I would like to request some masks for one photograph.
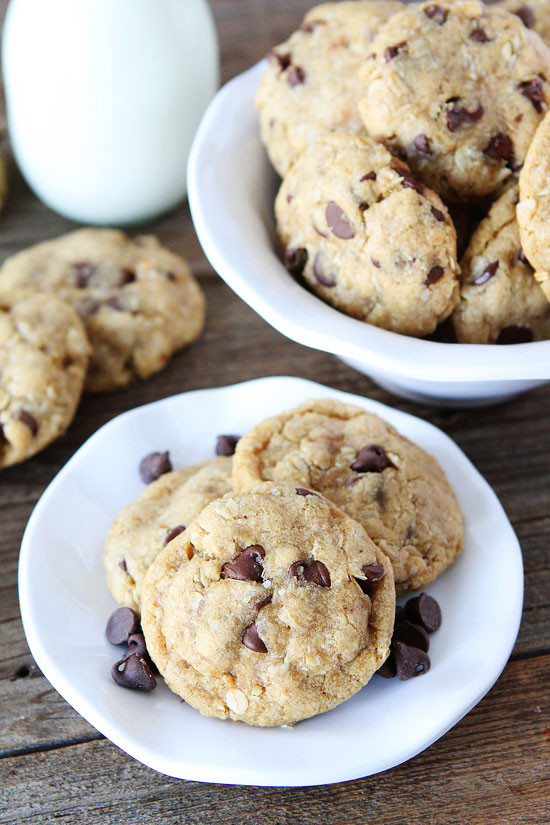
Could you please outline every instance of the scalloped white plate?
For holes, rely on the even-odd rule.
[[[517,634],[522,610],[523,576],[521,553],[516,537],[495,494],[454,442],[431,424],[373,401],[296,378],[276,376],[218,389],[189,392],[129,411],[106,424],[82,446],[47,488],[30,518],[22,543],[19,574],[21,612],[29,646],[39,667],[61,695],[98,730],[137,760],[162,773],[185,779],[250,785],[293,786],[332,783],[373,774],[400,764],[429,746],[467,713],[493,685],[507,661]],[[136,470],[140,459],[151,450],[169,449],[176,469],[212,456],[217,433],[244,433],[260,420],[312,397],[333,397],[377,413],[438,458],[457,494],[465,516],[465,548],[457,562],[428,589],[442,605],[443,625],[431,638],[432,669],[427,675],[405,682],[374,677],[363,690],[335,710],[289,728],[257,729],[240,723],[204,718],[161,684],[150,695],[122,689],[111,682],[110,669],[120,650],[109,645],[104,636],[105,621],[116,606],[107,589],[102,562],[102,546],[107,530],[120,509],[144,490]]]

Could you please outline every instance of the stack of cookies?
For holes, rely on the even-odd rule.
[[[205,715],[265,726],[291,724],[333,708],[356,693],[385,665],[381,675],[417,676],[429,667],[426,630],[433,631],[440,620],[437,606],[427,595],[411,600],[407,614],[414,621],[396,623],[399,630],[392,647],[397,594],[422,588],[440,576],[460,553],[463,541],[462,516],[453,491],[437,461],[380,418],[357,407],[330,400],[315,400],[266,420],[238,441],[234,456],[230,455],[237,439],[223,436],[219,457],[187,470],[172,470],[167,453],[152,453],[141,462],[140,472],[148,487],[139,499],[125,508],[112,526],[105,544],[104,561],[109,588],[122,607],[110,622],[108,638],[118,644],[129,641],[127,652],[113,668],[113,679],[124,686],[151,689],[155,665],[170,688]],[[111,631],[116,622],[128,628],[122,635]],[[144,638],[135,635],[140,615]]]
[[[550,4],[545,0],[508,0],[488,6],[478,0],[444,0],[406,5],[395,0],[356,0],[321,5],[308,12],[300,28],[268,55],[268,65],[257,94],[262,139],[272,163],[283,179],[275,204],[277,227],[286,268],[323,299],[351,316],[395,332],[417,336],[431,335],[442,321],[451,317],[458,343],[519,343],[550,338],[550,256],[546,251],[545,204],[547,196],[550,122],[546,117],[550,100]],[[522,202],[518,208],[518,176]]]
[[[106,229],[84,229],[21,251],[5,261],[0,268],[0,469],[32,456],[64,432],[72,420],[82,392],[104,392],[122,388],[138,378],[144,379],[165,367],[173,353],[193,341],[202,330],[206,302],[185,260],[162,247],[153,236],[141,236],[131,239],[119,231]]]

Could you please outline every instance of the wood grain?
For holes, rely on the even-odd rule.
[[[209,267],[195,236],[186,205],[150,227],[170,247],[188,257],[209,299],[208,325],[202,338],[150,381],[113,395],[85,398],[67,435],[29,462],[2,473],[0,481],[0,769],[0,823],[92,822],[97,823],[207,823],[284,825],[328,823],[352,825],[371,823],[421,825],[548,823],[550,649],[550,567],[547,550],[550,537],[550,385],[499,407],[457,412],[417,406],[391,396],[331,356],[300,347],[277,334],[231,292]],[[177,781],[152,772],[116,749],[65,703],[36,668],[28,649],[20,620],[17,593],[17,567],[19,547],[25,524],[41,492],[74,451],[101,425],[124,410],[185,390],[216,386],[278,373],[310,378],[336,388],[367,395],[428,419],[453,437],[496,490],[519,536],[525,562],[525,602],[522,624],[511,662],[493,690],[460,724],[420,756],[380,776],[327,787],[291,790],[232,787]],[[214,0],[213,5],[221,41],[224,80],[249,66],[296,27],[312,0]],[[74,226],[39,203],[19,177],[12,163],[10,198],[0,221],[0,260],[24,246],[66,231]],[[7,140],[0,113],[0,140]],[[7,0],[0,0],[1,21]]]

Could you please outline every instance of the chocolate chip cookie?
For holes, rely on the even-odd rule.
[[[547,45],[550,45],[550,3],[546,0],[503,0],[496,5],[518,16],[527,28],[531,29],[540,35]]]
[[[52,292],[70,303],[77,311],[84,322],[93,350],[85,387],[89,392],[101,392],[122,388],[137,378],[144,379],[166,366],[173,353],[193,341],[201,331],[204,319],[204,298],[185,261],[165,248],[152,236],[139,236],[131,240],[121,232],[107,229],[83,229],[24,250],[6,260],[0,269],[0,287],[3,291],[38,290]]]
[[[519,223],[521,243],[525,254],[535,270],[535,276],[540,283],[546,297],[550,302],[550,125],[550,115],[547,114],[536,133],[528,153],[525,164],[520,176],[520,201],[517,207],[517,218]]]
[[[453,315],[453,322],[458,341],[462,343],[518,343],[550,338],[550,305],[536,280],[532,269],[521,247],[518,224],[516,218],[516,205],[519,197],[518,188],[515,184],[499,198],[474,233],[461,263],[461,300]]]
[[[364,86],[358,107],[368,133],[405,158],[416,175],[445,199],[459,202],[495,194],[512,174],[521,168],[536,128],[547,110],[550,97],[550,52],[538,35],[525,27],[519,17],[499,8],[487,7],[477,0],[442,1],[437,3],[423,2],[392,16],[380,30],[371,47],[372,53],[360,71]]]
[[[357,407],[329,399],[309,401],[292,410],[263,421],[240,440],[234,458],[233,483],[235,491],[243,491],[263,480],[316,490],[334,502],[364,527],[371,538],[391,560],[398,592],[421,588],[438,577],[453,561],[462,548],[463,538],[462,515],[453,491],[442,469],[433,457],[401,435],[382,419]]]
[[[106,539],[103,558],[109,589],[116,600],[123,606],[139,609],[142,584],[148,568],[163,548],[184,530],[187,525],[206,505],[231,490],[232,458],[219,457],[210,461],[181,470],[166,473],[149,485],[140,497],[123,509],[113,524]]]
[[[364,137],[335,133],[321,139],[302,154],[285,177],[275,202],[277,229],[283,247],[286,266],[295,275],[301,276],[320,297],[352,316],[395,332],[420,336],[433,332],[438,323],[451,313],[458,299],[458,266],[456,258],[456,234],[446,208],[438,196],[413,176],[405,163],[391,155],[384,146]]]
[[[403,8],[402,3],[391,0],[359,0],[355,2],[326,3],[310,10],[299,29],[286,41],[273,49],[268,56],[268,65],[259,87],[256,102],[260,115],[261,135],[272,163],[281,176],[285,175],[292,163],[306,148],[328,132],[339,130],[357,134],[365,131],[356,107],[360,89],[358,70],[368,54],[371,42],[380,25],[395,12]]]
[[[250,725],[269,726],[291,724],[334,708],[362,688],[387,657],[394,623],[395,594],[391,565],[360,526],[329,501],[309,489],[268,484],[242,495],[229,494],[208,506],[158,557],[148,571],[142,594],[142,623],[148,650],[170,688],[205,715],[244,721]]]
[[[83,387],[90,349],[84,328],[76,312],[68,305],[56,297],[44,293],[19,299],[0,295],[0,469],[22,461],[41,450],[66,430],[74,416]]]

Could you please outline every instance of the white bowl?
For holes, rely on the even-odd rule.
[[[356,320],[331,307],[301,286],[289,275],[276,252],[273,203],[279,180],[271,168],[260,140],[257,114],[253,100],[264,65],[263,61],[229,82],[215,97],[204,116],[194,141],[188,165],[188,196],[195,228],[204,251],[213,267],[236,293],[278,331],[301,344],[334,354],[387,389],[401,396],[440,405],[461,406],[492,403],[526,391],[550,380],[550,341],[505,346],[446,344],[399,335]]]
[[[19,582],[21,612],[28,643],[38,666],[60,694],[97,729],[134,758],[162,773],[191,780],[270,786],[314,785],[348,780],[386,770],[414,756],[444,734],[477,703],[497,679],[512,650],[521,617],[523,590],[522,558],[517,539],[495,494],[454,442],[430,423],[363,398],[343,393],[300,379],[279,377],[262,379],[224,388],[185,393],[127,412],[105,425],[82,446],[47,488],[30,518],[21,547]],[[385,418],[402,433],[436,455],[455,490],[465,517],[465,546],[459,558],[428,590],[442,605],[443,625],[431,638],[431,670],[423,677],[405,682],[375,678],[355,696],[332,711],[288,728],[252,728],[241,723],[205,718],[161,684],[150,695],[123,689],[113,683],[109,671],[121,652],[105,641],[105,622],[116,606],[107,588],[102,561],[103,542],[110,525],[121,508],[143,492],[136,468],[142,456],[154,450],[168,449],[176,469],[212,457],[217,433],[243,433],[267,416],[288,409],[311,397],[330,397],[358,405]]]

